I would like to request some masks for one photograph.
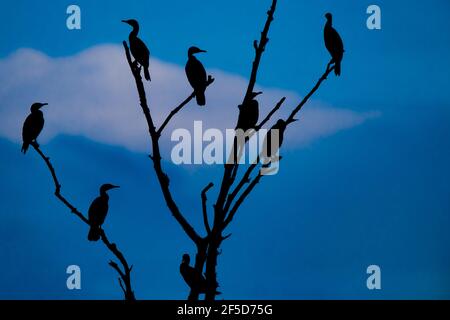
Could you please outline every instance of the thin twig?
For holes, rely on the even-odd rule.
[[[223,229],[225,229],[233,219],[238,209],[251,192],[254,188],[259,182],[263,174],[259,173],[258,174],[252,181],[249,185],[243,192],[231,209],[227,217],[224,222],[223,227]]]
[[[246,93],[244,98],[244,102],[248,101],[251,97],[255,84],[256,84],[257,74],[262,55],[269,40],[268,35],[271,23],[274,19],[274,13],[276,9],[277,0],[272,0],[272,4],[270,8],[267,13],[267,19],[264,26],[259,42],[254,40],[253,44],[255,51],[255,60],[253,61],[251,73]]]
[[[171,111],[164,121],[160,128],[157,131],[158,136],[160,136],[165,127],[166,127],[172,118],[174,116],[186,105],[195,97],[195,92],[191,92],[193,93],[188,97],[181,103],[175,108]],[[213,83],[215,79],[210,75],[209,75],[207,80],[206,87]]]
[[[209,236],[211,233],[211,229],[208,220],[207,205],[206,207],[207,198],[206,194],[208,190],[214,186],[214,185],[211,181],[202,191],[201,193],[202,205],[203,218],[206,231]]]
[[[324,73],[319,79],[315,85],[310,91],[302,100],[292,112],[286,121],[288,125],[289,124],[293,122],[295,116],[308,101],[311,96],[315,93],[320,86],[323,81],[327,79],[328,75],[334,70],[335,66],[331,66],[332,62],[331,60],[327,65],[326,70]]]

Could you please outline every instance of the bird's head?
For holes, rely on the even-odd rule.
[[[127,20],[122,20],[122,22],[128,24],[134,28],[139,28],[139,25],[137,20],[133,19],[129,19]]]
[[[204,53],[208,52],[206,51],[194,46],[193,46],[188,49],[188,56],[191,56],[198,53]]]
[[[251,95],[251,99],[253,99],[257,96],[263,93],[264,92],[252,92]]]
[[[282,120],[284,119],[280,119],[276,122],[276,126],[279,128],[287,127],[285,126],[287,125],[286,121]]]
[[[48,105],[48,103],[33,103],[30,109],[31,112],[35,112],[39,110],[41,108],[46,105]]]
[[[325,16],[326,19],[331,22],[332,20],[332,14],[330,13],[326,13]]]
[[[100,188],[100,193],[105,193],[109,190],[117,188],[118,188],[120,187],[112,184],[106,183],[108,184],[103,184]]]
[[[190,258],[189,254],[185,253],[184,255],[183,253],[182,259],[182,263],[188,264],[188,266],[190,262]]]
[[[276,123],[272,128],[273,129],[277,129],[281,132],[285,132],[284,131],[286,128],[288,124],[287,122],[282,119],[279,119]]]

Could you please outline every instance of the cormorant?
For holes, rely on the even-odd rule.
[[[275,157],[279,149],[282,145],[284,137],[284,133],[287,126],[287,124],[285,120],[279,119],[269,130],[265,138],[263,146],[263,151],[262,155],[267,159],[274,160],[273,158]],[[278,137],[278,146],[272,150],[272,135],[274,139],[275,138]],[[276,136],[274,132],[272,131],[276,129],[278,130],[278,135]]]
[[[332,26],[332,14],[327,12],[325,16],[327,21],[324,28],[324,35],[325,45],[332,57],[332,61],[334,62],[335,66],[335,73],[338,77],[341,72],[341,62],[343,58],[344,49],[342,40],[340,36],[336,30]]]
[[[21,151],[25,154],[28,149],[29,145],[33,142],[35,142],[38,136],[42,130],[44,125],[44,119],[42,111],[39,109],[48,104],[46,103],[33,103],[30,109],[31,113],[24,122],[22,131],[23,143]]]
[[[188,53],[188,60],[185,67],[185,71],[189,82],[194,90],[195,95],[198,106],[204,106],[206,103],[205,98],[205,94],[207,79],[207,74],[205,69],[201,62],[193,55],[197,53],[207,52],[194,46],[189,48]]]
[[[116,188],[120,187],[110,184],[103,184],[100,188],[100,196],[93,200],[89,208],[88,214],[88,218],[90,226],[88,237],[88,241],[98,241],[100,238],[100,230],[101,226],[104,222],[108,211],[108,205],[109,197],[106,191]]]
[[[205,277],[194,268],[189,265],[190,261],[190,255],[185,253],[182,258],[182,261],[180,265],[180,272],[183,278],[190,288],[198,291],[198,293],[206,293],[207,285]],[[220,292],[216,291],[216,294],[220,294]]]
[[[250,129],[254,129],[257,123],[259,116],[259,105],[257,100],[254,98],[263,92],[252,92],[251,96],[251,100],[247,103],[239,106],[239,115],[237,124],[236,129],[241,129],[245,132]]]
[[[149,70],[149,58],[150,54],[149,50],[145,44],[141,39],[137,37],[139,30],[139,26],[138,22],[134,19],[128,20],[122,20],[122,22],[126,23],[133,27],[133,29],[129,35],[129,39],[130,49],[132,54],[135,59],[144,69],[144,75],[146,80],[151,81]]]

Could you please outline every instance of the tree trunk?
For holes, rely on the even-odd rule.
[[[219,253],[219,249],[221,244],[221,234],[219,233],[212,238],[209,244],[207,257],[206,264],[206,272],[207,290],[205,296],[205,301],[214,301],[217,293],[218,285],[216,268],[217,266],[217,261]],[[213,234],[215,233],[213,230]]]

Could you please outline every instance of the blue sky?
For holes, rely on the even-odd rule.
[[[304,117],[292,135],[280,174],[263,182],[243,207],[232,229],[233,235],[224,245],[219,266],[219,282],[226,298],[450,298],[449,224],[450,216],[449,124],[450,116],[449,70],[450,36],[447,25],[448,1],[376,1],[382,11],[382,31],[370,31],[365,27],[366,9],[373,2],[357,1],[280,1],[257,82],[269,91],[267,101],[275,101],[278,92],[286,92],[291,100],[306,93],[323,70],[328,57],[322,41],[323,13],[333,12],[335,26],[344,40],[346,51],[341,78],[330,77],[319,91],[310,107],[326,111]],[[32,152],[24,157],[19,152],[20,131],[9,123],[11,114],[26,115],[33,100],[87,97],[75,101],[71,110],[59,107],[58,117],[71,116],[72,110],[82,110],[88,101],[97,99],[86,87],[97,85],[83,73],[81,79],[89,79],[88,85],[78,84],[72,92],[66,92],[71,72],[81,77],[70,64],[117,52],[108,47],[99,53],[91,50],[102,45],[119,45],[128,35],[129,27],[119,22],[124,18],[137,18],[141,23],[141,36],[148,44],[163,78],[165,71],[178,75],[186,60],[186,50],[192,43],[209,51],[200,60],[221,79],[210,92],[218,102],[220,90],[233,93],[234,85],[248,75],[253,54],[251,41],[259,36],[270,1],[201,1],[77,1],[82,11],[82,31],[70,31],[65,28],[67,1],[45,4],[28,1],[4,1],[0,15],[2,39],[0,46],[1,112],[0,149],[1,198],[0,298],[121,298],[114,274],[106,264],[109,256],[102,247],[84,242],[86,230],[52,196],[51,182],[41,162]],[[51,120],[44,129],[52,134],[45,140],[45,148],[54,160],[66,191],[78,206],[85,210],[102,182],[115,182],[125,187],[111,195],[113,209],[105,226],[135,266],[134,277],[137,298],[185,298],[187,290],[177,271],[181,253],[193,250],[192,245],[172,220],[162,201],[160,191],[141,143],[131,144],[119,138],[135,139],[133,128],[118,132],[109,140],[93,129],[97,117],[86,117],[68,129]],[[211,178],[219,176],[220,168],[183,168],[167,164],[172,175],[173,187],[183,207],[200,209],[199,191]],[[81,265],[83,275],[83,289],[77,293],[65,289],[65,267],[72,263]],[[382,290],[375,292],[365,289],[365,267],[378,263],[382,269]],[[32,58],[30,74],[39,65],[56,65],[65,68],[44,72],[45,84],[18,69],[27,57]],[[346,125],[322,121],[331,115],[325,107],[334,109]],[[170,99],[171,91],[160,89],[162,106]],[[213,105],[206,117],[214,121],[213,112],[226,112]],[[198,215],[189,211],[189,218],[201,226]],[[136,104],[127,106],[127,113],[139,112]],[[177,88],[173,96],[182,97],[185,87]],[[112,121],[121,119],[114,113],[105,116]],[[296,135],[307,136],[302,143],[296,143]],[[309,118],[321,124],[310,129]],[[169,141],[163,147],[170,150]]]

